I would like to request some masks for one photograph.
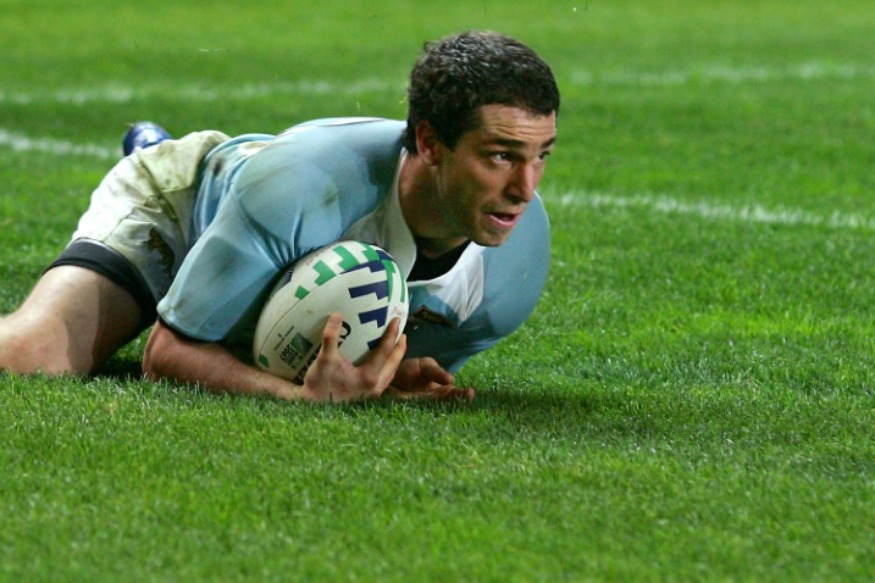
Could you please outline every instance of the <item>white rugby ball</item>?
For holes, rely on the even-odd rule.
[[[377,246],[357,241],[341,241],[319,249],[303,257],[284,273],[272,291],[262,310],[255,330],[253,352],[255,363],[259,368],[300,384],[321,347],[322,333],[329,314],[336,312],[343,315],[343,323],[339,351],[346,359],[357,364],[378,344],[386,328],[394,317],[401,319],[399,338],[407,319],[409,299],[406,281],[397,264],[388,252]]]

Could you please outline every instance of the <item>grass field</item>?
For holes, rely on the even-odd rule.
[[[117,158],[126,122],[154,118],[178,135],[197,129],[275,132],[304,119],[330,115],[403,116],[405,76],[423,41],[466,28],[494,28],[525,39],[553,64],[563,92],[559,143],[541,190],[553,224],[554,253],[550,284],[531,321],[497,348],[472,360],[458,376],[479,393],[468,405],[381,402],[335,407],[213,396],[184,387],[143,382],[139,375],[142,337],[93,380],[0,376],[0,581],[866,581],[875,577],[875,123],[875,5],[869,0],[718,0],[328,1],[195,2],[190,0],[0,0],[0,314],[15,309],[46,265],[64,246],[93,188]]]

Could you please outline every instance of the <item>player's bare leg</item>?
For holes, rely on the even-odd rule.
[[[141,309],[128,292],[107,278],[90,270],[74,266],[60,266],[47,271],[18,310],[0,320],[0,369],[21,373],[74,374],[88,374],[98,369],[121,347],[141,332]]]

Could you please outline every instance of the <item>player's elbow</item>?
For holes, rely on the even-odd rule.
[[[142,367],[145,377],[150,380],[155,381],[168,376],[169,360],[168,355],[172,353],[173,336],[173,332],[159,321],[154,327],[148,339],[144,352]]]

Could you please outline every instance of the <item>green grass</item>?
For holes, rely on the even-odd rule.
[[[875,88],[875,9],[870,2],[665,0],[495,2],[169,2],[0,0],[0,314],[14,309],[68,238],[130,121],[152,117],[178,135],[196,129],[276,132],[297,121],[325,115],[403,116],[405,76],[423,41],[468,27],[497,28],[527,40],[553,64],[563,91],[560,140],[542,189],[553,226],[554,257],[550,284],[529,323],[495,349],[472,360],[458,377],[479,390],[476,402],[465,405],[381,402],[335,407],[224,397],[140,378],[141,337],[92,380],[0,376],[0,581],[863,581],[875,574],[875,271],[875,115],[871,97]],[[57,151],[63,144],[96,148],[69,156]]]

